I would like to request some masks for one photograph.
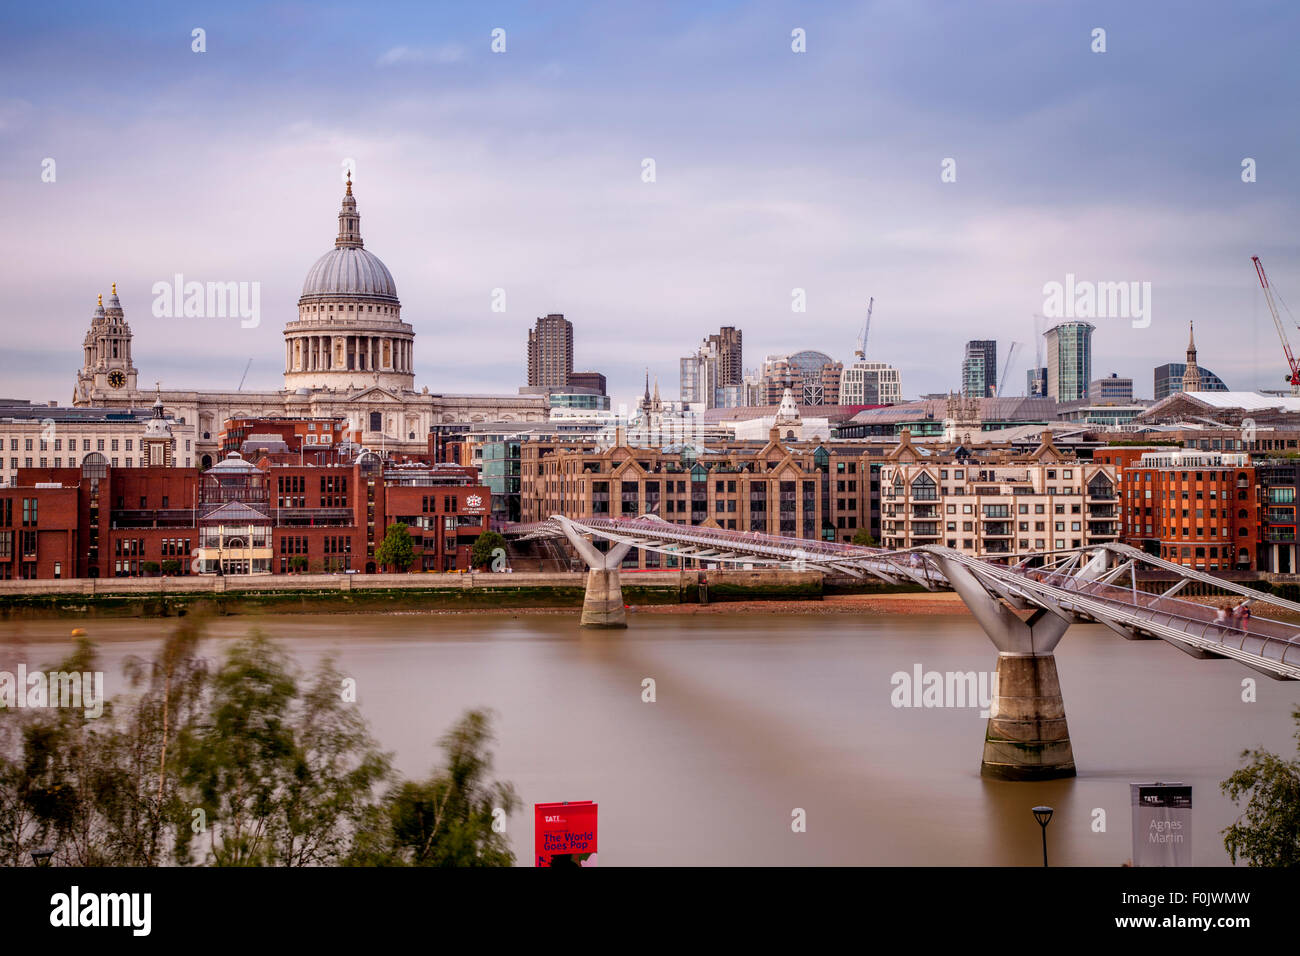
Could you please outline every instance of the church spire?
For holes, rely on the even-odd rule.
[[[363,248],[363,242],[361,237],[359,223],[360,219],[352,192],[352,184],[349,171],[347,179],[346,191],[339,214],[339,232],[335,242],[336,248]]]
[[[1189,322],[1189,341],[1186,356],[1186,366],[1183,377],[1182,392],[1196,392],[1201,390],[1201,377],[1197,362],[1197,352],[1194,340],[1194,328],[1193,323]]]

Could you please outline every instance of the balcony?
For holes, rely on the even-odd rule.
[[[911,536],[913,539],[920,538],[939,538],[941,535],[938,523],[921,523],[913,525],[911,529]]]
[[[277,508],[272,511],[273,520],[276,526],[291,527],[349,526],[354,525],[354,511],[349,508]]]
[[[982,527],[982,534],[987,537],[1010,537],[1013,535],[1012,522],[1008,521],[986,521]]]
[[[1088,520],[1111,519],[1118,517],[1118,510],[1113,506],[1096,506],[1090,505],[1088,511]]]
[[[1265,529],[1264,540],[1271,543],[1291,543],[1296,541],[1296,530],[1293,528],[1269,528]]]
[[[938,504],[930,504],[928,505],[914,505],[912,515],[914,518],[923,519],[936,519],[940,517]]]
[[[182,509],[148,509],[112,510],[110,522],[112,528],[188,528],[194,526],[196,513],[191,507]]]

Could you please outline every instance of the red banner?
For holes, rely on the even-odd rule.
[[[535,804],[535,850],[537,867],[595,866],[597,847],[597,804],[590,801]]]

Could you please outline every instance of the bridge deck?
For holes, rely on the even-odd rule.
[[[1197,656],[1229,657],[1278,679],[1300,679],[1300,627],[1252,615],[1245,624],[1216,622],[1217,609],[1183,599],[1146,592],[1097,580],[1095,570],[1085,573],[1083,558],[1103,552],[1134,564],[1158,560],[1124,545],[1100,545],[1064,553],[1073,559],[1055,568],[1031,568],[978,559],[936,545],[898,551],[760,533],[674,524],[654,515],[634,518],[599,517],[569,520],[579,532],[640,548],[705,561],[805,566],[876,576],[889,581],[912,580],[929,588],[950,586],[936,557],[955,560],[973,572],[990,593],[1015,595],[1018,601],[1067,615],[1084,614],[1130,637],[1139,631],[1167,641]],[[520,538],[562,536],[560,521],[553,520],[508,526],[505,533]],[[1158,566],[1185,579],[1220,583],[1210,577],[1159,560]],[[1224,588],[1252,599],[1267,601],[1269,597],[1229,581]],[[1300,610],[1300,605],[1278,600],[1281,605]]]

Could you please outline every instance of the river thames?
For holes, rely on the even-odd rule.
[[[1229,865],[1220,832],[1239,812],[1218,790],[1245,749],[1263,747],[1294,758],[1292,710],[1300,705],[1300,685],[1270,680],[1230,661],[1197,661],[1158,641],[1126,642],[1099,625],[1073,625],[1056,653],[1078,773],[1074,779],[1035,784],[986,781],[979,774],[985,722],[974,707],[897,707],[891,676],[901,671],[993,671],[996,651],[966,615],[631,614],[627,631],[582,631],[574,614],[423,614],[233,617],[212,621],[203,653],[216,658],[223,643],[256,628],[283,641],[303,668],[332,653],[344,675],[356,679],[359,706],[401,774],[422,777],[442,758],[435,741],[469,707],[496,711],[495,779],[512,781],[525,805],[507,825],[520,864],[532,859],[532,803],[588,799],[599,803],[600,865],[1041,865],[1040,833],[1029,808],[1046,803],[1057,810],[1047,834],[1052,864],[1119,866],[1131,857],[1129,782],[1180,781],[1193,787],[1192,855],[1198,865]],[[150,655],[174,620],[93,620],[83,625],[99,647],[109,695],[125,690],[120,665],[128,655]],[[0,662],[48,668],[70,649],[73,620],[0,623]],[[791,832],[792,811],[806,811],[806,832]],[[1245,678],[1255,678],[1257,701],[1242,701]],[[654,679],[656,701],[643,702],[643,679]]]

